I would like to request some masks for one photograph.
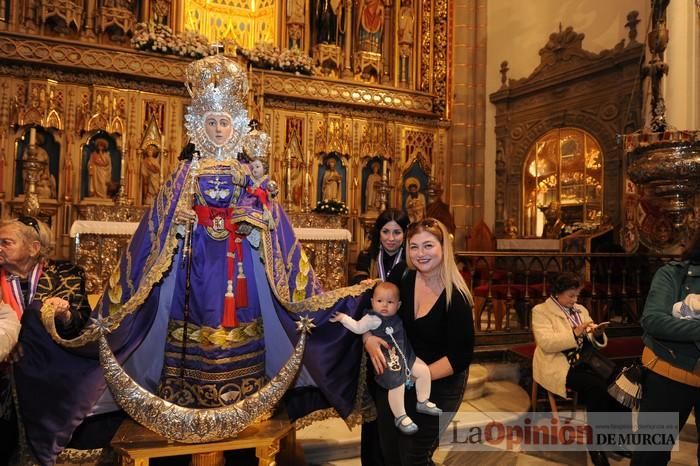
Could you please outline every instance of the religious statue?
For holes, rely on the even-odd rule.
[[[405,186],[408,193],[406,198],[404,207],[408,214],[411,222],[417,222],[425,217],[426,202],[425,195],[419,191],[420,189],[420,181],[414,177],[408,177],[405,182]]]
[[[141,170],[142,203],[146,205],[152,204],[160,186],[161,164],[160,149],[154,144],[150,144],[144,149]]]
[[[399,81],[402,83],[408,83],[410,80],[410,64],[413,47],[414,35],[415,15],[414,8],[412,4],[412,0],[403,0],[399,13],[398,37],[399,49]]]
[[[246,104],[248,93],[247,70],[221,54],[190,62],[185,72],[191,100],[185,115],[185,127],[196,152],[191,160],[181,161],[157,195],[109,279],[87,328],[70,341],[62,338],[53,326],[41,322],[54,322],[56,309],[38,300],[22,321],[23,331],[31,332],[32,346],[26,346],[16,376],[19,407],[26,425],[32,425],[28,443],[39,464],[55,464],[57,456],[86,417],[122,408],[133,419],[169,440],[199,443],[228,439],[272,412],[285,393],[292,422],[309,415],[316,420],[339,415],[347,421],[360,415],[360,366],[363,349],[356,336],[328,322],[331,315],[341,309],[356,319],[362,315],[361,299],[371,285],[360,285],[323,294],[318,280],[282,206],[261,191],[265,178],[262,154],[248,155],[252,163],[244,163],[237,157],[249,146],[261,147],[265,144],[247,144],[255,137],[249,129]],[[267,223],[256,206],[258,202],[268,205],[273,222]],[[98,342],[100,358],[94,352]],[[164,400],[173,403],[164,409]]]
[[[292,157],[289,162],[290,166],[290,194],[291,200],[294,206],[301,206],[302,201],[304,182],[304,173],[303,166],[299,158],[295,157]]]
[[[510,239],[514,239],[518,237],[518,229],[515,221],[512,217],[508,217],[505,224],[504,231],[505,237]]]
[[[330,156],[326,161],[326,169],[323,176],[322,183],[322,201],[330,200],[342,202],[342,192],[341,188],[342,184],[342,177],[336,169],[337,160]]]
[[[316,16],[318,31],[318,43],[323,43],[327,44],[338,45],[339,41],[339,34],[341,30],[339,27],[342,21],[342,0],[317,0]]]
[[[274,220],[270,208],[270,198],[276,196],[275,188],[270,186],[271,182],[267,174],[266,162],[262,158],[255,158],[249,163],[250,174],[247,183],[247,192],[252,196],[243,199],[240,205],[244,205],[248,206],[253,210],[260,213],[270,229],[274,229]]]
[[[360,51],[372,52],[381,54],[383,37],[384,19],[385,14],[383,0],[361,0],[359,11],[359,47]]]
[[[404,0],[400,9],[399,16],[398,39],[399,45],[408,44],[413,45],[415,16],[413,5],[411,0]]]
[[[295,48],[299,49],[303,48],[303,39],[304,27],[306,19],[305,11],[306,7],[306,0],[287,0],[286,5],[286,12],[288,36],[288,46],[291,50]]]
[[[88,197],[107,199],[110,197],[110,190],[112,187],[112,168],[111,153],[107,150],[109,142],[103,138],[97,138],[94,142],[95,147],[89,156],[87,165],[88,167]]]
[[[37,131],[35,147],[36,153],[35,158],[41,165],[41,170],[35,185],[35,192],[39,198],[56,199],[57,193],[57,185],[55,176],[50,171],[49,156],[46,150],[42,147],[45,141],[43,133]],[[29,179],[27,170],[23,170],[23,183],[25,196],[29,190]],[[24,152],[23,156],[25,160],[28,158],[28,146]]]
[[[560,218],[560,205],[557,201],[553,201],[544,209],[541,208],[544,214],[546,222],[543,228],[542,238],[551,239],[557,239],[561,238],[565,224]]]
[[[425,216],[440,220],[445,226],[450,234],[454,236],[456,229],[456,225],[452,214],[449,205],[442,200],[443,188],[433,179],[429,182],[428,189],[428,194],[429,202],[425,208]]]
[[[378,212],[381,208],[381,194],[380,192],[382,177],[379,173],[380,169],[380,163],[377,161],[373,161],[370,165],[371,173],[367,176],[365,191],[365,212]]]

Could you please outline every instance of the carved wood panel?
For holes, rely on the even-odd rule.
[[[591,134],[601,145],[605,165],[603,212],[616,225],[621,219],[620,199],[622,195],[624,166],[623,151],[618,135],[640,128],[642,103],[639,70],[640,59],[645,47],[635,40],[636,35],[635,24],[631,26],[628,43],[623,40],[613,48],[596,54],[583,49],[582,45],[585,35],[576,32],[570,27],[550,35],[547,43],[540,51],[541,63],[528,77],[516,80],[507,78],[507,61],[501,65],[502,87],[490,96],[490,100],[496,107],[496,193],[494,197],[496,204],[495,233],[501,238],[504,234],[505,221],[509,216],[518,220],[519,231],[523,231],[523,202],[522,183],[525,159],[532,145],[549,130],[568,127],[581,129]]]

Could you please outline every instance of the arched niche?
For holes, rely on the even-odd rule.
[[[544,211],[552,202],[559,206],[560,217],[564,224],[600,224],[603,214],[604,173],[603,154],[599,143],[591,134],[578,128],[567,127],[549,130],[534,142],[527,153],[522,171],[523,205],[522,235],[526,237],[541,236],[546,222]]]
[[[582,49],[583,36],[570,27],[551,34],[546,44],[540,51],[541,63],[528,77],[521,79],[509,79],[507,61],[501,64],[502,87],[490,96],[490,100],[496,107],[496,155],[495,232],[497,237],[503,237],[506,218],[515,218],[520,232],[529,231],[524,183],[527,157],[539,139],[551,131],[563,131],[569,127],[588,135],[599,144],[604,170],[602,176],[603,193],[601,209],[613,224],[620,224],[622,215],[620,201],[623,190],[625,163],[618,135],[639,128],[642,122],[639,65],[645,46],[635,40],[636,31],[630,31],[629,41],[622,40],[612,48],[596,54]]]

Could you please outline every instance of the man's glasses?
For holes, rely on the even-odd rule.
[[[38,235],[40,234],[40,229],[38,220],[36,218],[29,216],[21,216],[17,218],[18,221],[25,225],[33,228]]]

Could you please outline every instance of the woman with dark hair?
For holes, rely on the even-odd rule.
[[[700,401],[700,373],[698,369],[700,361],[700,319],[678,319],[672,315],[673,304],[679,301],[686,302],[700,292],[700,230],[698,230],[690,243],[684,251],[680,261],[672,261],[658,269],[652,281],[640,322],[644,331],[643,339],[645,346],[642,356],[642,362],[647,369],[643,384],[643,396],[640,407],[639,424],[646,425],[653,421],[654,412],[678,412],[679,432],[685,424],[694,405]],[[670,450],[660,451],[640,451],[633,454],[631,466],[667,464],[671,456]]]
[[[607,392],[609,381],[604,379],[587,364],[578,362],[578,357],[585,346],[592,345],[597,349],[607,345],[607,338],[604,332],[607,323],[597,325],[592,320],[587,309],[577,302],[582,285],[577,275],[566,272],[556,277],[552,284],[550,297],[544,302],[534,307],[532,314],[532,329],[536,344],[533,360],[533,380],[550,392],[565,398],[567,387],[577,392],[585,405],[588,412],[603,412],[620,411],[621,407]],[[588,451],[595,466],[609,464],[604,451]]]
[[[352,284],[357,284],[363,280],[379,278],[383,281],[389,281],[398,285],[406,268],[404,246],[404,238],[409,222],[408,214],[403,209],[388,208],[379,215],[370,234],[370,243],[367,249],[361,252],[358,258],[355,274],[352,279]],[[361,434],[361,461],[363,466],[384,466],[379,442],[379,437],[376,420],[363,423]],[[370,395],[374,398],[376,387],[372,370],[368,370],[367,384]]]
[[[356,267],[356,272],[352,280],[353,285],[365,279],[379,278],[383,281],[391,281],[397,284],[405,269],[405,254],[403,248],[404,236],[409,223],[408,214],[402,209],[389,208],[382,212],[375,221],[371,234],[369,247],[360,253]]]

